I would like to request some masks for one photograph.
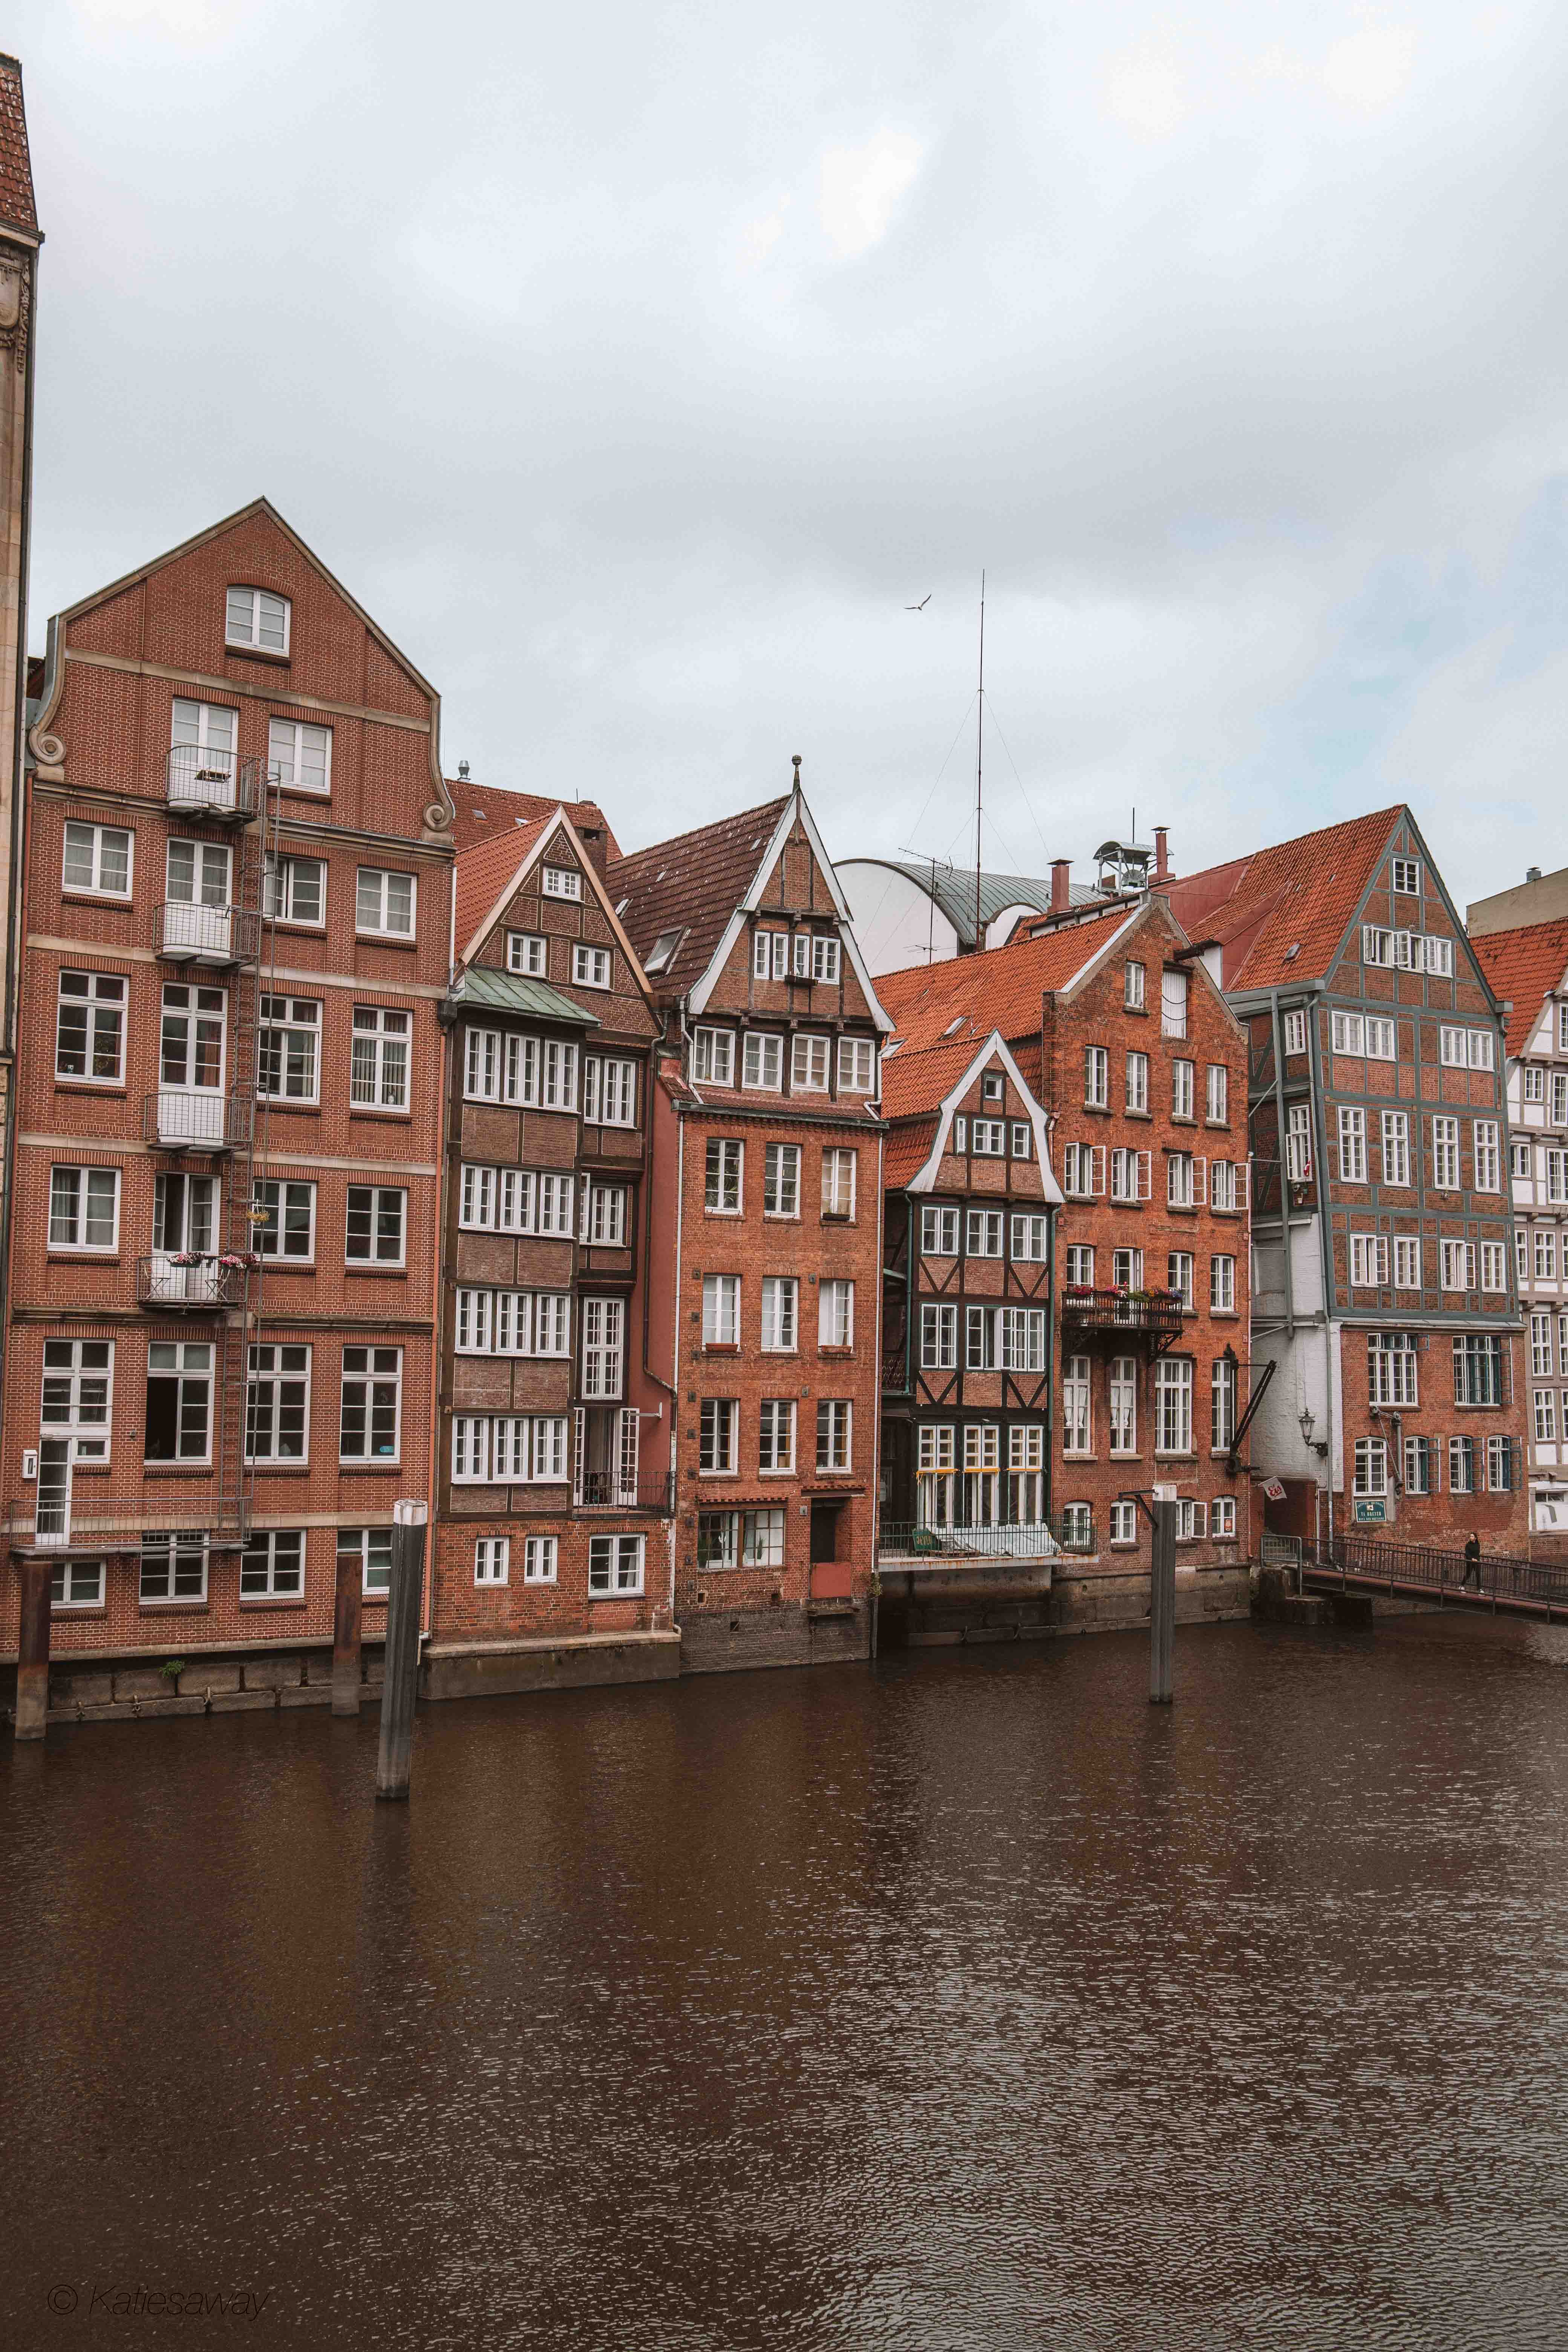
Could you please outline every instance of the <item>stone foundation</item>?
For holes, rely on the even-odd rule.
[[[184,1654],[183,1671],[171,1677],[146,1653],[54,1655],[49,1667],[48,1723],[125,1722],[183,1716],[288,1709],[330,1704],[331,1694],[331,1646],[329,1640],[276,1649],[238,1647]],[[362,1682],[367,1695],[378,1697],[383,1675],[383,1644],[365,1644],[362,1654]],[[8,1717],[15,1706],[15,1664],[6,1669],[0,1704]]]
[[[868,1654],[868,1611],[858,1602],[815,1601],[758,1610],[688,1613],[680,1624],[680,1666],[683,1673],[723,1672],[763,1667],[810,1665],[863,1659]]]
[[[558,1639],[427,1643],[421,1657],[420,1696],[436,1701],[675,1679],[681,1670],[681,1635],[677,1630],[627,1632]]]
[[[1151,1587],[1148,1570],[1085,1567],[1054,1576],[1047,1568],[1024,1568],[1010,1573],[988,1563],[986,1570],[883,1574],[879,1645],[917,1647],[1029,1639],[1140,1626],[1150,1620]],[[1178,1624],[1245,1619],[1250,1609],[1249,1572],[1246,1565],[1177,1570],[1176,1612]]]

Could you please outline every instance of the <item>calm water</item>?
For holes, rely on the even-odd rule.
[[[790,2347],[1554,2347],[1568,2344],[1568,1633],[1422,1617],[1346,1637],[1237,1627],[1179,1634],[1175,1709],[1147,1706],[1145,1641],[1131,1636],[439,1709],[420,1717],[412,1807],[373,1803],[374,1729],[309,1715],[51,1733],[45,1753],[0,1745],[0,1925],[5,1958],[0,2343],[31,2347],[126,2335],[89,2304],[94,2287],[266,2294],[254,2321],[142,2319],[136,2339],[336,2345]],[[45,2298],[69,2285],[78,2312],[56,2318]]]

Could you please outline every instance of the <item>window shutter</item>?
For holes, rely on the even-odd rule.
[[[1107,1148],[1102,1145],[1092,1147],[1091,1190],[1093,1193],[1101,1195],[1105,1194],[1107,1182]]]
[[[620,1416],[618,1452],[621,1504],[627,1508],[636,1505],[637,1492],[640,1414],[635,1407],[623,1407]]]
[[[1207,1200],[1207,1174],[1208,1163],[1206,1156],[1195,1156],[1194,1160],[1194,1200],[1195,1205],[1205,1205]]]
[[[574,1408],[574,1449],[573,1472],[574,1501],[580,1507],[584,1499],[584,1470],[585,1420],[584,1408]]]
[[[1151,1150],[1142,1150],[1137,1153],[1137,1198],[1141,1201],[1152,1200],[1152,1155]]]

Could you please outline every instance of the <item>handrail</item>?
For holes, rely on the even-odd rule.
[[[1468,1570],[1463,1551],[1339,1533],[1335,1538],[1326,1567],[1344,1579],[1352,1575],[1369,1581],[1423,1586],[1442,1593],[1468,1591],[1481,1598],[1532,1600],[1568,1603],[1568,1566],[1534,1561],[1524,1556],[1483,1552],[1479,1562]]]
[[[1034,1522],[975,1525],[883,1522],[878,1538],[879,1559],[940,1561],[969,1559],[1026,1559],[1051,1558],[1061,1552],[1090,1552],[1096,1549],[1093,1521],[1073,1514],[1063,1514]]]

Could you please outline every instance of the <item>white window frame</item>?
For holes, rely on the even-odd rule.
[[[120,1169],[67,1163],[51,1163],[47,1248],[50,1254],[67,1253],[87,1255],[112,1255],[119,1250],[121,1175]],[[109,1205],[109,1238],[90,1241],[85,1237],[91,1225],[103,1223],[103,1193],[107,1191]],[[58,1213],[68,1192],[71,1196],[68,1214],[70,1233],[63,1237],[58,1229]],[[75,1181],[62,1185],[61,1178]]]
[[[764,1148],[763,1194],[763,1218],[785,1222],[800,1222],[801,1211],[801,1146],[770,1141]],[[793,1200],[793,1206],[778,1205],[787,1197]]]
[[[798,1351],[799,1317],[799,1278],[795,1276],[766,1276],[762,1278],[762,1316],[760,1339],[762,1351],[773,1354],[793,1354]],[[740,1277],[729,1277],[738,1283]]]
[[[553,1536],[531,1536],[524,1538],[523,1584],[555,1584],[558,1577],[558,1538]]]
[[[135,835],[132,829],[68,819],[63,824],[61,855],[62,891],[74,896],[90,896],[126,904],[133,898]],[[125,880],[123,887],[111,887],[102,880],[105,847],[110,838],[123,845]],[[72,880],[67,869],[74,835],[88,835],[87,848],[91,877],[89,881]]]
[[[581,902],[583,896],[583,881],[581,873],[575,868],[546,864],[542,870],[542,891],[543,896],[564,901]]]
[[[843,1350],[853,1349],[855,1338],[855,1284],[852,1279],[831,1277],[821,1279],[818,1287],[818,1344],[820,1349]]]
[[[793,1475],[795,1468],[796,1406],[795,1399],[764,1398],[761,1401],[759,1417],[759,1475]]]
[[[408,1192],[403,1186],[350,1183],[345,1191],[344,1265],[396,1271],[405,1268],[407,1258]],[[384,1255],[380,1247],[383,1218],[390,1202],[395,1202],[397,1253],[395,1256]],[[370,1218],[366,1249],[358,1252],[353,1247],[356,1194],[360,1195],[359,1214]]]
[[[693,1031],[692,1076],[695,1083],[728,1087],[736,1083],[736,1033],[731,1029],[702,1025]]]
[[[507,967],[510,972],[548,978],[548,940],[545,935],[519,931],[509,931],[507,935]]]
[[[819,1474],[840,1474],[853,1471],[853,1429],[854,1411],[852,1400],[818,1398],[817,1402],[817,1429],[816,1468]]]
[[[394,1465],[401,1462],[401,1412],[403,1398],[404,1351],[401,1347],[344,1346],[342,1354],[339,1412],[339,1461],[343,1466]],[[374,1391],[382,1386],[392,1389],[393,1438],[391,1451],[376,1449],[374,1444],[376,1405]],[[360,1407],[364,1415],[364,1451],[346,1451],[347,1420],[351,1389],[363,1391]]]
[[[291,599],[277,592],[240,583],[230,583],[226,590],[225,647],[287,658],[290,652]],[[262,632],[269,621],[280,634],[280,644],[269,645]],[[242,623],[237,619],[239,601],[248,599],[247,616]]]
[[[613,985],[613,957],[609,947],[589,942],[574,942],[573,952],[573,984],[607,992]]]
[[[831,1041],[827,1035],[800,1031],[793,1037],[791,1057],[791,1093],[826,1094],[829,1089],[829,1052]]]
[[[873,1040],[853,1036],[840,1036],[837,1045],[837,1089],[840,1094],[852,1093],[870,1096],[876,1089],[876,1051]]]
[[[269,850],[265,854],[263,903],[266,919],[295,928],[325,930],[327,908],[328,863],[325,859],[306,857],[292,853],[279,855]],[[319,911],[314,917],[300,912],[295,903],[302,869],[312,868],[317,877]]]
[[[120,1087],[125,1084],[126,1041],[129,1014],[129,985],[124,975],[101,973],[72,966],[61,969],[57,977],[54,1077],[58,1086]],[[78,1074],[61,1069],[63,1016],[68,1004],[86,1009],[81,1048],[84,1069]],[[101,1055],[100,1027],[114,1039],[115,1050],[112,1070],[94,1067]],[[67,988],[67,982],[87,982],[86,988]]]
[[[740,1345],[741,1277],[737,1274],[715,1273],[703,1276],[702,1349],[732,1348]]]
[[[283,1105],[319,1105],[321,1065],[322,1005],[317,1001],[279,993],[262,992],[259,1002],[257,1069],[258,1099]],[[291,1082],[301,1075],[308,1078],[308,1089],[302,1090]],[[273,1089],[270,1079],[282,1079],[281,1090]]]
[[[858,1150],[849,1147],[826,1147],[823,1151],[821,1221],[853,1223],[857,1214]]]
[[[412,1015],[402,1008],[355,1004],[353,1009],[350,1073],[350,1111],[377,1111],[390,1115],[408,1115],[410,1105],[413,1034]],[[401,1067],[401,1086],[398,1093],[388,1092],[390,1074]],[[368,1096],[364,1091],[362,1072],[369,1072],[370,1085]],[[401,1045],[401,1064],[393,1048]]]
[[[268,779],[278,789],[319,799],[330,796],[331,787],[332,729],[311,722],[296,721],[274,716],[268,719]],[[321,784],[300,781],[306,772],[305,755],[308,751],[321,753]]]
[[[939,1204],[922,1204],[921,1211],[921,1229],[920,1248],[921,1256],[956,1256],[959,1252],[960,1232],[960,1212],[956,1206]]]
[[[597,1533],[589,1538],[589,1601],[638,1597],[644,1591],[646,1538],[641,1535]]]
[[[477,1588],[506,1587],[510,1581],[510,1539],[504,1536],[481,1536],[475,1538],[473,1582]]]
[[[418,876],[413,871],[361,866],[356,870],[355,898],[355,936],[410,942],[416,939]],[[407,883],[406,922],[391,920],[395,894],[392,885]],[[375,901],[368,920],[366,911],[367,897]]]
[[[245,1417],[245,1457],[247,1463],[296,1469],[308,1468],[310,1455],[312,1347],[307,1343],[268,1340],[248,1346]],[[300,1451],[284,1450],[285,1415],[297,1410],[300,1416]],[[284,1391],[298,1388],[299,1397],[286,1403]],[[256,1441],[264,1432],[268,1442],[258,1452]],[[260,1393],[264,1387],[268,1391],[264,1412]]]

